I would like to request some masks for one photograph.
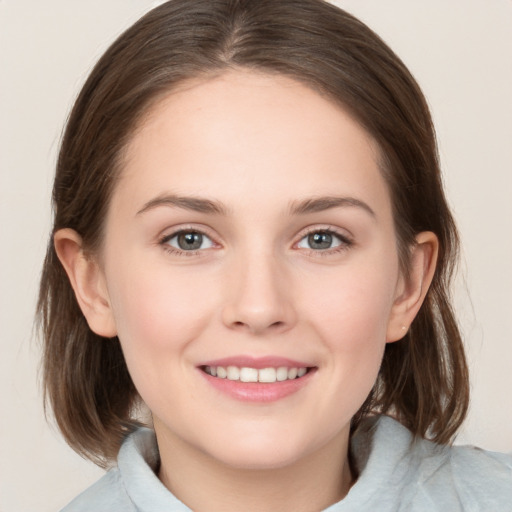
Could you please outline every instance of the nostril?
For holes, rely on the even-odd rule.
[[[286,322],[281,321],[277,321],[269,324],[263,325],[259,325],[255,322],[250,322],[236,321],[231,324],[231,328],[240,329],[246,329],[252,332],[258,332],[268,330],[273,331],[277,331],[281,329],[286,326]]]

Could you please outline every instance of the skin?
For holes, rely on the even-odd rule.
[[[406,283],[399,267],[390,195],[378,165],[378,148],[369,135],[342,109],[305,86],[287,78],[234,70],[219,77],[184,84],[153,107],[127,147],[121,178],[114,191],[106,223],[103,248],[96,258],[85,258],[79,235],[68,229],[57,232],[54,242],[91,329],[105,337],[118,336],[134,383],[152,413],[162,461],[159,475],[163,483],[191,508],[198,511],[263,510],[317,511],[343,498],[355,480],[348,462],[349,423],[374,385],[385,346],[402,338],[420,307],[434,272],[438,241],[433,233],[420,233],[411,254],[411,276]],[[316,369],[306,385],[290,396],[270,403],[243,402],[227,396],[210,386],[197,366],[206,361],[235,355],[278,356],[303,361]],[[182,229],[204,233],[203,244],[197,251],[181,251],[174,235]],[[332,232],[332,246],[326,249],[312,248],[308,234]],[[198,211],[179,198],[202,198],[215,205],[215,211]],[[316,202],[316,209],[306,207],[312,200],[335,197],[344,200]]]

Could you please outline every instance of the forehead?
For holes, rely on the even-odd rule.
[[[372,138],[343,108],[301,83],[286,77],[246,71],[232,71],[216,77],[185,82],[151,107],[127,146],[119,183],[114,194],[131,194],[134,202],[140,194],[153,195],[163,192],[162,188],[182,194],[212,195],[228,201],[251,189],[266,188],[270,198],[274,191],[284,199],[286,195],[304,196],[323,195],[335,188],[340,192],[365,191],[366,195],[377,185],[387,202],[387,191],[379,167],[379,150]]]

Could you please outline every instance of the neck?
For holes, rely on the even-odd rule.
[[[318,450],[284,467],[265,469],[242,469],[229,466],[192,447],[182,440],[174,440],[170,443],[158,436],[161,461],[159,477],[163,484],[179,499],[196,512],[233,512],[242,510],[249,512],[265,510],[269,512],[291,510],[295,512],[310,512],[314,510],[322,510],[342,499],[347,493],[353,483],[353,479],[348,460],[348,435],[334,440]]]

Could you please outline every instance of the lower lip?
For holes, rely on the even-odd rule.
[[[296,393],[309,383],[313,374],[316,373],[314,369],[309,370],[307,374],[300,378],[272,383],[247,383],[214,377],[199,369],[200,372],[209,384],[216,389],[232,398],[236,399],[240,401],[265,403],[277,401]]]

